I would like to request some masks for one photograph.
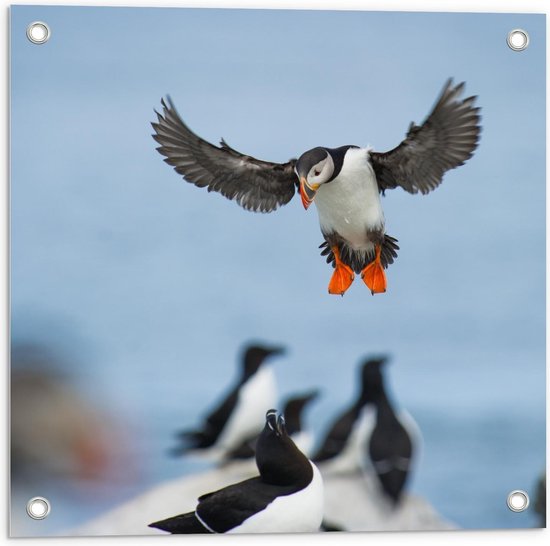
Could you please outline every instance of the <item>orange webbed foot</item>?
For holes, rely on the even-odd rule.
[[[384,269],[382,265],[380,257],[381,249],[381,245],[376,245],[375,252],[375,259],[362,270],[361,277],[373,295],[376,293],[382,293],[386,292],[387,286],[387,281]]]
[[[330,294],[339,295],[343,295],[351,285],[354,279],[354,273],[348,265],[343,265],[339,267],[336,267],[329,284],[328,290]]]
[[[339,295],[344,295],[353,282],[355,275],[352,269],[348,265],[343,263],[340,258],[339,251],[337,246],[333,246],[332,249],[335,259],[335,269],[328,286],[328,290],[330,294]]]

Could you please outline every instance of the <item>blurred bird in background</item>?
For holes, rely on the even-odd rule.
[[[325,488],[325,510],[323,524],[327,530],[366,531],[393,530],[430,530],[454,528],[453,524],[445,520],[425,499],[404,493],[404,486],[409,480],[412,456],[417,458],[420,433],[412,418],[404,411],[395,412],[387,394],[384,382],[383,370],[388,360],[388,356],[368,357],[360,367],[359,380],[359,395],[349,408],[335,419],[313,459],[318,465],[323,476]]]
[[[303,426],[303,413],[306,407],[319,396],[319,390],[312,390],[305,393],[289,397],[282,403],[283,410],[282,414],[284,417],[288,434],[296,445],[304,454],[308,455],[314,440],[312,432]],[[228,453],[226,460],[242,460],[254,457],[255,453],[255,444],[258,437],[254,437],[247,440],[235,449]]]
[[[403,410],[396,413],[386,391],[384,377],[382,371],[386,360],[368,362],[363,369],[363,376],[365,396],[368,404],[374,406],[376,413],[376,420],[375,425],[365,443],[365,448],[362,460],[365,464],[366,469],[374,474],[380,487],[382,493],[395,507],[401,499],[403,491],[412,469],[412,462],[418,451],[421,440],[419,427],[409,413]]]
[[[277,392],[276,379],[272,368],[267,361],[270,357],[283,355],[286,350],[282,347],[251,344],[245,349],[242,359],[240,375],[235,386],[232,387],[222,400],[205,418],[200,428],[192,430],[186,430],[177,434],[181,443],[170,451],[173,456],[188,455],[196,455],[215,462],[221,462],[226,455],[240,446],[245,441],[258,435],[263,425],[262,414],[277,403]]]
[[[374,425],[373,407],[369,406],[368,387],[369,370],[371,366],[377,366],[385,361],[387,357],[368,358],[362,365],[359,376],[359,394],[349,408],[342,412],[332,423],[319,448],[312,458],[324,474],[329,473],[340,473],[353,472],[360,468],[362,455],[362,449],[369,431]]]

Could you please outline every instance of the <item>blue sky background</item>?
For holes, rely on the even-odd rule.
[[[394,360],[388,371],[395,400],[414,414],[424,433],[425,448],[412,490],[426,496],[443,514],[464,527],[524,527],[535,522],[529,514],[514,514],[505,508],[505,495],[514,488],[532,490],[545,461],[545,16],[521,15],[89,8],[18,6],[11,9],[12,82],[11,111],[12,174],[11,205],[12,339],[45,343],[72,356],[71,374],[84,385],[87,394],[139,431],[139,447],[147,470],[136,489],[193,469],[192,464],[165,458],[174,429],[193,424],[234,377],[236,354],[248,338],[286,343],[291,353],[275,364],[282,395],[319,385],[325,394],[309,413],[309,424],[319,433],[353,394],[356,366],[365,354],[389,352]],[[474,158],[463,167],[447,174],[441,187],[428,196],[412,196],[400,190],[388,192],[384,202],[388,233],[400,239],[400,257],[388,271],[388,293],[374,298],[358,279],[343,299],[325,293],[331,271],[317,252],[321,237],[314,207],[305,213],[298,199],[271,215],[250,214],[225,199],[188,185],[163,162],[151,137],[150,123],[162,97],[169,92],[182,116],[198,134],[216,143],[222,135],[234,148],[263,159],[285,161],[316,145],[368,144],[383,152],[401,142],[410,121],[422,122],[448,76],[467,81],[466,93],[478,95],[483,117],[483,138]],[[35,47],[24,37],[27,24],[35,20],[44,20],[53,28],[51,41]],[[526,52],[515,53],[506,46],[506,34],[518,26],[527,29],[532,40]],[[70,509],[63,524],[85,516]],[[125,495],[115,491],[98,510]]]

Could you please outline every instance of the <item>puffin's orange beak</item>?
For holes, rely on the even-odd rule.
[[[305,177],[300,177],[300,193],[303,206],[307,210],[311,204],[319,187],[318,183],[310,187]]]

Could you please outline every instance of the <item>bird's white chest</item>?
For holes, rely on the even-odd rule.
[[[313,470],[313,480],[303,489],[290,495],[278,497],[263,510],[248,518],[240,525],[232,529],[227,533],[272,533],[317,532],[322,522],[324,507],[323,483],[321,475],[315,465],[311,462]]]
[[[384,218],[378,188],[374,171],[368,159],[369,150],[365,148],[361,149],[350,148],[346,153],[341,171],[337,177],[331,182],[321,185],[315,197],[315,203],[318,211],[321,230],[325,233],[337,232],[341,236],[356,250],[370,250],[371,246],[368,237],[368,231],[383,229],[384,225]]]
[[[233,412],[219,438],[216,447],[224,451],[233,449],[243,441],[259,433],[264,426],[266,411],[275,407],[277,394],[275,375],[271,366],[264,364],[240,389],[237,402]]]

